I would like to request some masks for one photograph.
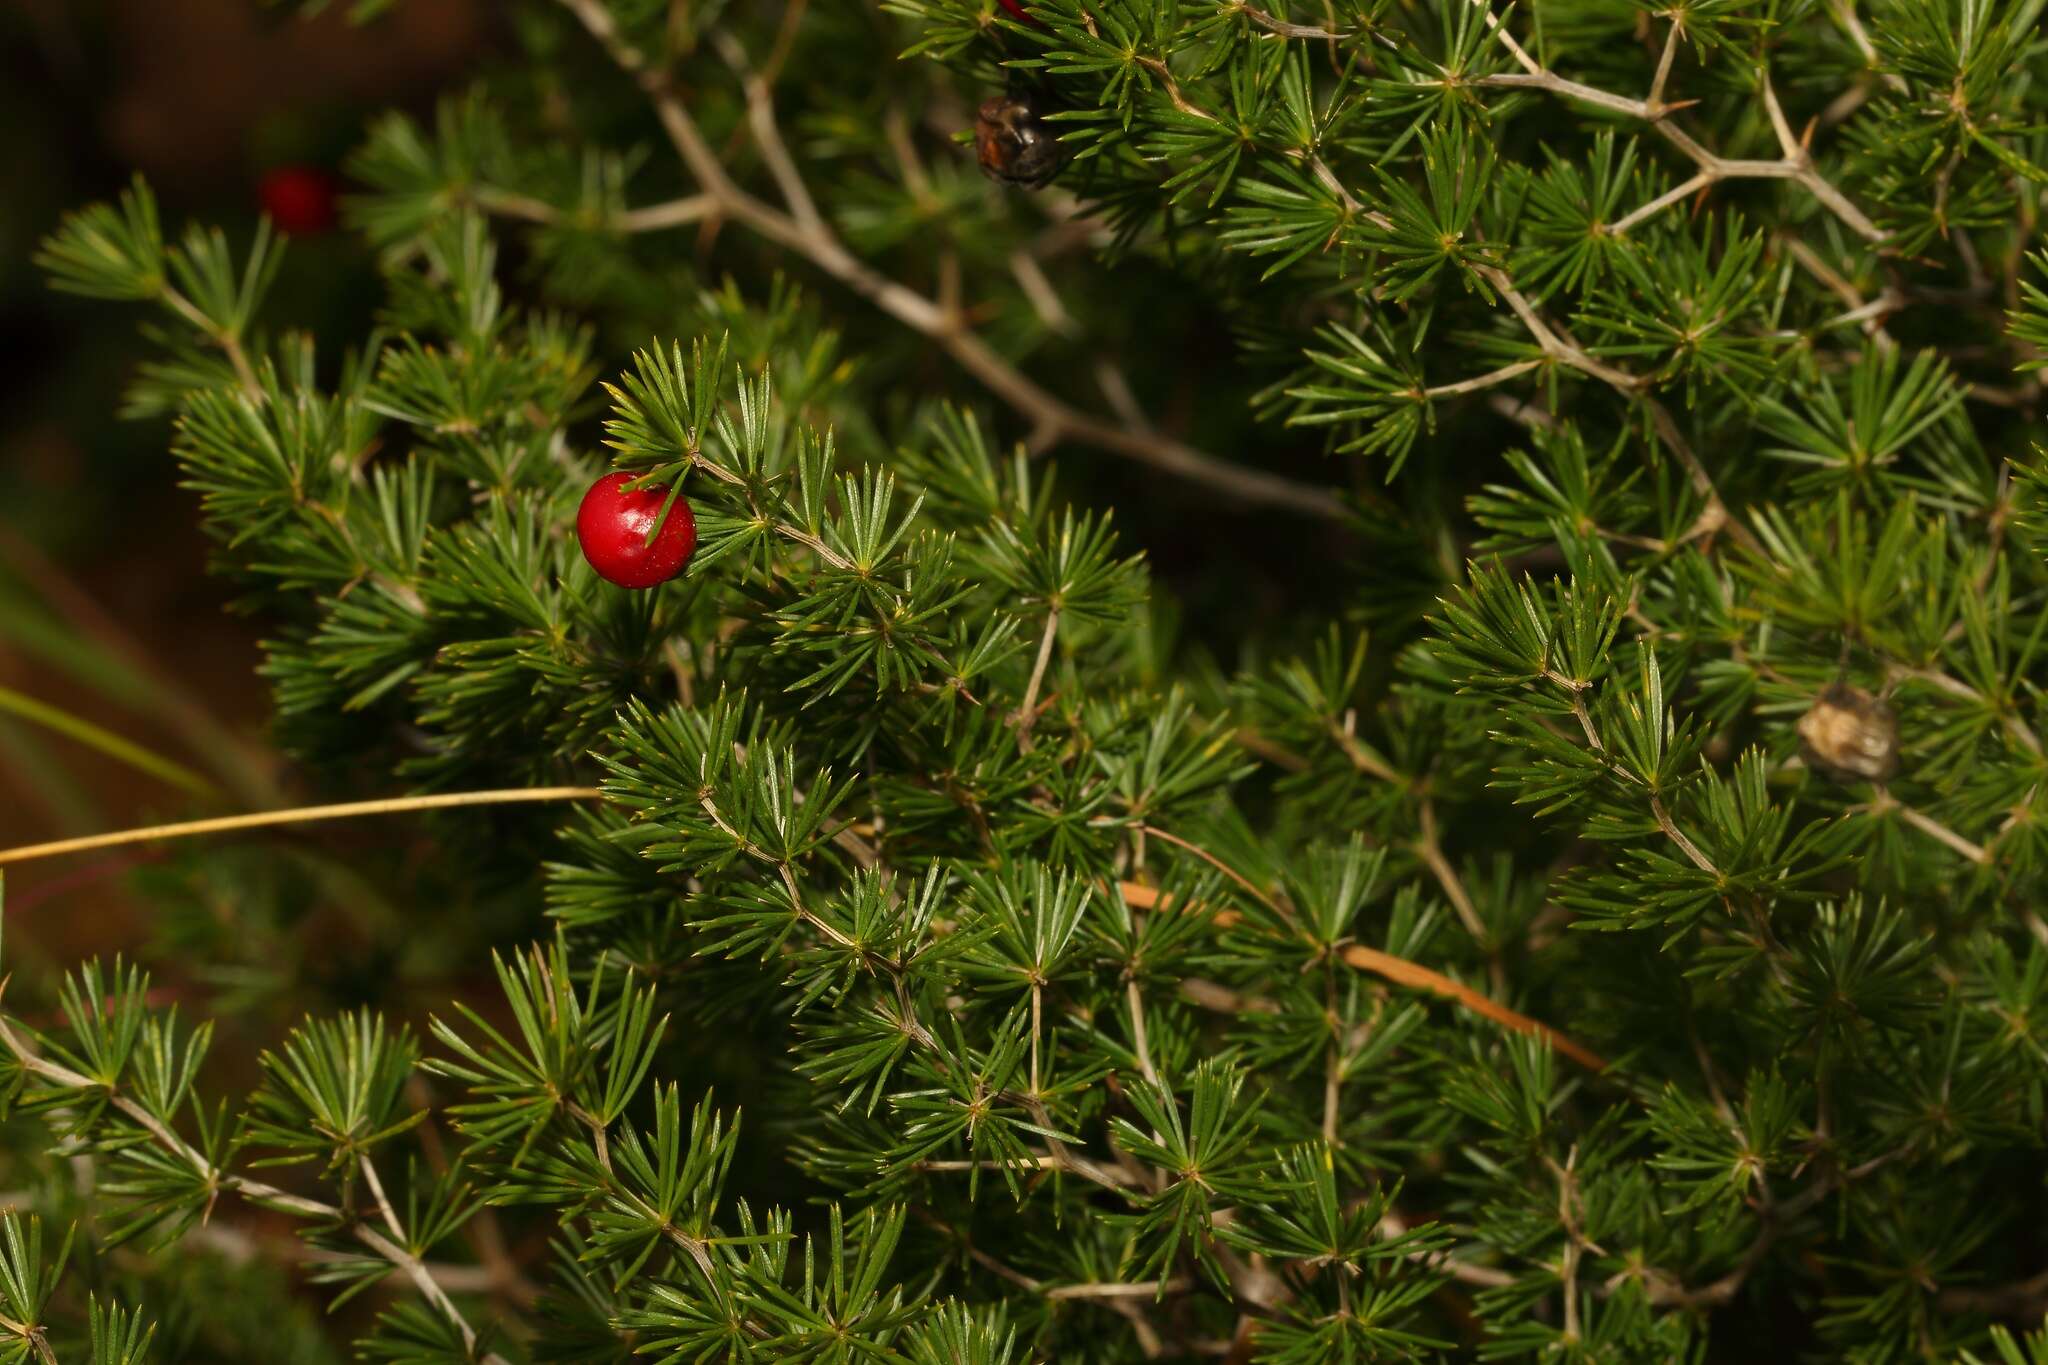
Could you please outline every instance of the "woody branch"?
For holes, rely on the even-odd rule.
[[[622,70],[634,76],[653,106],[664,131],[700,190],[675,208],[679,222],[714,216],[734,221],[806,260],[898,321],[929,338],[982,384],[1031,423],[1036,444],[1068,438],[1222,491],[1248,502],[1332,520],[1346,515],[1343,502],[1333,493],[1259,470],[1233,465],[1152,429],[1124,425],[1085,412],[1060,399],[1022,373],[971,328],[956,305],[926,295],[882,274],[850,252],[815,207],[779,131],[767,83],[747,68],[737,44],[728,38],[721,43],[724,54],[740,73],[748,102],[748,128],[788,208],[777,208],[735,182],[685,106],[667,72],[622,36],[602,0],[561,0]]]

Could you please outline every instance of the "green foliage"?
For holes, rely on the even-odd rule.
[[[2039,0],[1876,0],[1872,5],[1254,4],[1148,0],[903,0],[872,10],[537,1],[517,8],[522,58],[425,122],[394,113],[368,130],[347,212],[387,282],[377,329],[347,340],[264,332],[278,243],[195,227],[168,242],[146,187],[65,220],[40,256],[59,288],[161,307],[129,408],[177,416],[171,442],[225,573],[264,621],[282,745],[356,788],[595,786],[603,799],[531,824],[448,817],[450,882],[509,889],[414,1033],[399,985],[277,1028],[243,1084],[131,965],[83,965],[0,1025],[0,1081],[34,1133],[94,1172],[70,1204],[95,1264],[68,1276],[12,1214],[0,1263],[0,1342],[30,1360],[47,1314],[109,1362],[144,1359],[159,1290],[183,1344],[210,1321],[165,1262],[223,1220],[290,1220],[352,1350],[379,1361],[1121,1362],[1212,1357],[1277,1365],[1396,1359],[2038,1361],[2048,1054],[2044,712],[2043,198],[2048,54]],[[679,579],[637,595],[596,578],[569,533],[581,491],[610,466],[692,508],[701,543]],[[1043,198],[976,185],[956,125],[1002,88],[1038,102],[1067,159]],[[447,921],[416,868],[371,862],[410,933]],[[144,1259],[134,1284],[95,1279],[116,1254]],[[183,909],[181,951],[223,956]],[[1227,364],[1166,341],[1222,334]]]

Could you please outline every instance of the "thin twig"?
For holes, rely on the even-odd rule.
[[[1194,1282],[1184,1277],[1177,1277],[1163,1281],[1119,1283],[1108,1282],[1062,1285],[1043,1292],[1046,1299],[1080,1299],[1155,1298],[1162,1294],[1185,1292]]]
[[[1062,1164],[1051,1153],[1010,1159],[944,1159],[922,1160],[912,1163],[910,1169],[922,1172],[939,1173],[1013,1169],[1020,1166],[1041,1169],[1056,1169]]]
[[[1539,360],[1525,360],[1512,363],[1472,378],[1442,385],[1432,386],[1419,391],[1419,397],[1432,399],[1460,395],[1493,387],[1541,366],[1543,362]]]
[[[1127,1002],[1132,1021],[1133,1043],[1142,1073],[1155,1087],[1161,1087],[1161,1082],[1152,1060],[1146,1025],[1142,993],[1138,981],[1134,978],[1127,982]]]
[[[1374,973],[1396,983],[1442,995],[1516,1032],[1545,1039],[1555,1050],[1592,1071],[1605,1071],[1609,1064],[1604,1058],[1576,1043],[1548,1025],[1506,1007],[1455,980],[1406,959],[1358,944],[1345,947],[1342,956],[1347,965]]]
[[[1483,946],[1487,941],[1486,927],[1461,879],[1443,852],[1439,838],[1433,803],[1426,799],[1421,802],[1420,832],[1412,847],[1435,877],[1461,922],[1475,942]]]
[[[741,80],[747,103],[749,126],[753,139],[797,224],[809,232],[825,233],[826,226],[783,140],[767,82],[750,68],[743,47],[722,27],[713,33],[713,43]]]
[[[1940,821],[1912,807],[1900,802],[1886,789],[1880,789],[1877,797],[1864,808],[1875,816],[1895,811],[1903,822],[1941,843],[1975,865],[1984,866],[1992,862],[1992,854],[1987,848],[1971,841]]]
[[[1197,856],[1232,880],[1284,921],[1298,927],[1298,920],[1290,911],[1241,873],[1207,850],[1181,837],[1148,825],[1139,825],[1139,830],[1148,836],[1160,839]],[[1156,902],[1156,894],[1149,888],[1140,887],[1141,893],[1151,893],[1151,898],[1132,902],[1149,907]],[[1122,883],[1127,899],[1131,894],[1131,888],[1140,884]]]
[[[1659,795],[1653,793],[1648,797],[1651,812],[1660,828],[1698,869],[1712,876],[1719,876],[1716,866],[1677,826]]]
[[[1619,236],[1627,233],[1630,229],[1672,205],[1680,202],[1715,182],[1716,177],[1703,169],[1665,193],[1635,209],[1604,229],[1608,235]]]
[[[1548,1025],[1506,1007],[1467,986],[1413,961],[1354,943],[1342,949],[1341,958],[1349,966],[1374,973],[1398,984],[1439,994],[1517,1032],[1546,1039],[1557,1051],[1593,1071],[1604,1071],[1609,1065],[1605,1059],[1576,1043]],[[1199,856],[1233,880],[1276,915],[1291,921],[1293,917],[1274,899],[1213,854],[1188,841],[1146,825],[1146,832]],[[1133,904],[1148,907],[1161,903],[1157,889],[1126,881],[1119,884],[1124,897]]]
[[[1409,1260],[1450,1277],[1458,1282],[1480,1288],[1498,1288],[1515,1283],[1518,1277],[1507,1270],[1456,1259],[1447,1251],[1417,1251],[1409,1254]],[[1392,1239],[1408,1232],[1412,1224],[1398,1213],[1390,1212],[1380,1219],[1377,1229],[1384,1238]]]
[[[1312,25],[1305,25],[1282,20],[1259,8],[1239,0],[1235,7],[1236,11],[1257,27],[1285,38],[1318,41],[1340,41],[1353,35],[1355,31],[1339,31]]]
[[[1650,110],[1660,110],[1664,108],[1663,95],[1684,29],[1681,23],[1674,21],[1667,26],[1666,38],[1645,104]]]
[[[444,1287],[454,1292],[486,1292],[504,1296],[521,1309],[531,1309],[540,1293],[511,1253],[494,1209],[486,1203],[463,1223],[462,1233],[482,1264],[474,1267],[428,1267]],[[451,1165],[437,1127],[430,1119],[415,1130],[430,1166],[437,1176],[447,1177]],[[432,1111],[438,1108],[432,1088],[418,1072],[406,1081],[406,1098],[417,1109]],[[474,1285],[459,1276],[452,1278],[448,1271],[465,1272]]]
[[[1037,700],[1051,657],[1060,619],[1060,610],[1056,604],[1049,609],[1033,668],[1022,700],[1016,713],[1016,722],[1020,747],[1030,749],[1030,733],[1037,717]]]
[[[2037,1322],[2048,1307],[2048,1270],[2027,1279],[2007,1285],[1979,1289],[1960,1287],[1941,1290],[1936,1301],[1943,1311],[1958,1313],[1982,1313]]]
[[[630,233],[655,231],[696,223],[715,216],[719,210],[719,201],[711,195],[697,194],[625,211],[615,221],[620,230]]]
[[[373,1162],[366,1153],[360,1156],[359,1165],[374,1200],[393,1237],[401,1244],[409,1243],[409,1239],[397,1214],[387,1195]]]
[[[1558,1176],[1559,1196],[1559,1218],[1567,1235],[1560,1267],[1560,1290],[1563,1312],[1563,1335],[1567,1342],[1576,1342],[1580,1337],[1581,1317],[1578,1300],[1577,1275],[1585,1244],[1579,1229],[1575,1209],[1577,1182],[1575,1172],[1577,1149],[1574,1145],[1563,1167],[1553,1166]]]

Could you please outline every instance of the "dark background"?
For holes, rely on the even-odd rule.
[[[175,485],[167,419],[123,420],[119,395],[144,348],[136,333],[137,309],[51,293],[30,257],[65,211],[118,192],[139,171],[158,193],[167,234],[189,219],[221,224],[239,245],[253,232],[264,171],[291,163],[336,168],[372,114],[387,108],[426,109],[497,46],[492,7],[481,0],[419,0],[366,29],[349,26],[338,6],[310,20],[244,0],[0,0],[0,355],[0,639],[0,683],[211,774],[221,767],[218,743],[235,744],[246,789],[229,796],[240,807],[288,777],[264,745],[265,687],[254,671],[258,623],[230,614],[224,587],[208,575],[193,499]],[[178,817],[183,796],[64,737],[0,714],[0,847]],[[135,938],[135,854],[24,865],[9,881],[6,942],[10,960],[45,951],[63,963]],[[292,239],[274,302],[279,314],[318,331],[360,336],[377,293],[370,261],[358,244],[340,234]]]

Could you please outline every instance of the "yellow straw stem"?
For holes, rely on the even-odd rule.
[[[130,844],[145,843],[258,828],[424,810],[537,802],[556,802],[602,799],[604,793],[593,787],[518,788],[425,795],[262,812],[137,828],[0,850],[0,865]]]

